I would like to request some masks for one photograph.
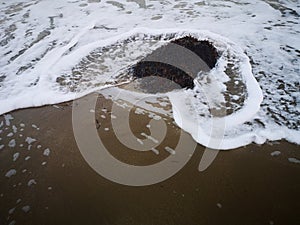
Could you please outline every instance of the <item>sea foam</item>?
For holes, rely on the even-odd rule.
[[[201,40],[205,39],[211,41],[222,54],[216,67],[208,73],[199,75],[195,80],[195,89],[175,91],[167,94],[173,110],[164,113],[173,115],[177,124],[192,135],[197,142],[211,148],[222,149],[231,149],[253,142],[261,144],[268,140],[277,140],[284,139],[300,145],[300,96],[299,71],[300,43],[298,39],[299,29],[299,8],[296,1],[277,2],[275,6],[268,1],[258,0],[246,0],[238,3],[234,1],[200,1],[196,0],[186,1],[178,7],[177,2],[167,1],[146,1],[145,7],[133,1],[118,0],[119,6],[113,5],[108,0],[97,3],[89,3],[82,8],[77,1],[62,2],[58,0],[53,0],[50,4],[43,2],[20,4],[17,9],[14,4],[19,0],[0,5],[0,12],[4,19],[0,24],[0,115],[16,109],[59,103],[81,97],[89,93],[131,81],[130,77],[122,76],[124,69],[141,59],[149,53],[174,38],[191,35]],[[156,109],[145,104],[140,106],[157,113]],[[135,98],[128,93],[129,102]],[[6,125],[10,123],[10,118],[6,118]],[[74,18],[78,19],[74,27]],[[233,73],[227,74],[228,68]]]

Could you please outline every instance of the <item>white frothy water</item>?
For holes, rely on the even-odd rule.
[[[297,1],[242,0],[238,2],[229,0],[195,1],[145,1],[145,5],[138,1],[108,1],[94,2],[83,0],[62,2],[58,0],[30,2],[14,0],[0,4],[0,114],[19,108],[52,104],[74,99],[91,92],[121,83],[127,83],[132,79],[124,74],[124,70],[170,40],[190,34],[200,40],[210,40],[221,54],[220,58],[215,68],[207,74],[201,74],[195,80],[196,86],[194,90],[175,91],[167,94],[173,107],[173,115],[177,124],[192,135],[197,142],[211,148],[224,149],[231,149],[254,142],[261,144],[268,140],[284,139],[300,145],[300,70],[299,66],[300,46],[298,39],[300,31],[299,21],[300,7]]]

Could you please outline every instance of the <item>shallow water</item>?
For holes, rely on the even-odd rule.
[[[195,92],[199,96],[188,103],[178,102],[181,109],[190,109],[188,118],[198,121],[196,127],[187,126],[188,120],[180,126],[191,133],[198,142],[207,146],[228,149],[255,142],[260,144],[268,140],[286,139],[299,145],[300,135],[300,69],[299,65],[300,51],[299,35],[300,31],[299,21],[300,7],[298,1],[252,1],[248,0],[240,1],[137,1],[102,1],[70,0],[65,2],[57,1],[12,1],[0,3],[0,114],[20,108],[56,103],[73,99],[102,88],[129,81],[132,79],[124,74],[124,69],[136,62],[171,38],[182,35],[182,32],[212,41],[224,56],[215,71],[210,75],[215,78],[211,84],[202,78],[198,80],[198,90],[184,92],[181,96],[194,96]],[[218,110],[219,106],[219,112],[226,110],[226,115],[238,113],[243,109],[245,113],[226,121],[221,136],[225,141],[217,146],[211,146],[207,140],[199,138],[199,130],[213,129],[213,125],[204,123],[211,115],[211,108]],[[252,67],[252,75],[257,80],[264,97],[259,110],[255,108],[260,102],[259,96],[249,97],[250,86],[246,87],[245,70],[250,64],[242,60],[244,52],[249,59]],[[236,117],[240,123],[233,126]],[[205,101],[209,101],[209,107],[204,106]],[[224,73],[231,65],[231,72]],[[186,112],[180,112],[182,119]],[[253,92],[260,92],[255,87]],[[177,106],[174,99],[173,107]],[[203,100],[203,90],[206,94]]]

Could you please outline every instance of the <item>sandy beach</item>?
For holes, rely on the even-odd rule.
[[[269,224],[298,224],[300,220],[299,212],[300,204],[300,164],[292,162],[300,157],[299,146],[284,141],[269,143],[262,145],[252,145],[229,151],[221,151],[207,170],[200,173],[197,169],[205,148],[199,145],[184,168],[175,175],[165,181],[148,186],[134,187],[115,183],[97,174],[86,162],[79,151],[74,137],[72,125],[72,102],[12,111],[11,118],[0,116],[2,123],[0,159],[0,224],[87,224],[131,225],[140,224],[146,225],[187,224],[191,225],[236,224],[252,225]],[[99,95],[94,117],[102,124],[98,128],[98,134],[114,157],[123,162],[136,165],[149,165],[168,157],[169,153],[161,150],[158,156],[151,151],[139,152],[124,148],[117,140],[111,127],[110,109],[112,102]],[[132,130],[138,137],[142,131],[147,132],[148,116],[133,114]],[[179,128],[172,123],[172,118],[167,118],[168,130],[164,142],[169,145],[176,144]]]
[[[212,0],[208,1],[190,0],[172,1],[150,0],[67,0],[2,0],[0,4],[0,225],[300,225],[300,58],[300,0]]]

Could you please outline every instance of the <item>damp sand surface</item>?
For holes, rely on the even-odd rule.
[[[18,224],[107,224],[111,225],[128,224],[132,225],[139,224],[211,224],[298,224],[300,217],[298,211],[300,207],[300,164],[296,162],[300,157],[299,146],[284,141],[268,143],[261,145],[251,145],[230,151],[220,151],[216,158],[207,170],[199,173],[198,166],[205,148],[199,145],[184,168],[175,175],[165,181],[149,186],[135,187],[117,184],[97,174],[82,157],[75,140],[72,127],[72,101],[59,104],[13,111],[8,115],[0,117],[3,122],[1,128],[0,172],[0,224],[9,224],[14,221]],[[152,151],[144,152],[132,151],[121,144],[113,133],[111,122],[115,117],[110,113],[113,102],[99,95],[96,108],[91,110],[100,125],[96,128],[99,136],[114,157],[125,163],[139,165],[150,165],[166,158],[169,153],[159,148],[159,156]],[[131,130],[139,139],[143,140],[142,132],[146,134],[150,118],[146,115],[131,113]],[[167,133],[163,143],[167,146],[177,145],[180,129],[172,123],[173,118],[166,118]]]

